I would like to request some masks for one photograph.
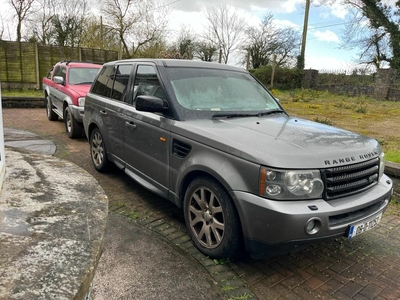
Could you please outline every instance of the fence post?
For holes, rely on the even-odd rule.
[[[392,86],[396,79],[397,73],[396,69],[392,69],[390,68],[388,69],[378,69],[377,71],[376,78],[374,86],[374,98],[377,100],[387,100],[389,96],[389,92]]]
[[[35,56],[35,66],[36,80],[37,88],[40,89],[40,82],[39,65],[38,48],[38,44],[39,43],[35,42],[35,52],[34,50]]]
[[[3,119],[2,110],[2,105],[1,86],[1,81],[0,83],[0,193],[2,188],[5,176],[5,167],[6,169],[5,162],[5,156],[4,137]]]

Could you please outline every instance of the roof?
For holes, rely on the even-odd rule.
[[[198,61],[193,60],[177,59],[155,59],[150,58],[146,59],[128,59],[113,61],[104,64],[107,65],[112,65],[118,63],[123,63],[123,62],[127,63],[131,62],[133,63],[142,62],[153,63],[159,66],[170,67],[183,67],[200,68],[221,69],[226,70],[241,71],[245,71],[244,69],[237,67],[229,65],[212,62]]]
[[[56,64],[56,65],[60,64],[64,64],[70,67],[77,67],[94,68],[101,68],[102,65],[101,64],[97,64],[89,62],[75,61],[61,61]]]

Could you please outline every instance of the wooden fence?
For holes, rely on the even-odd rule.
[[[6,89],[25,88],[41,88],[41,81],[47,74],[54,64],[62,60],[69,60],[90,62],[102,64],[106,62],[119,59],[119,55],[118,51],[113,51],[97,49],[77,48],[48,45],[43,45],[36,43],[5,41],[0,41],[0,77],[1,87]]]

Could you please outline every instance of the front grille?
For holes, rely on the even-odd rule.
[[[358,193],[371,187],[377,183],[379,179],[379,158],[374,158],[374,159],[361,163],[336,167],[321,170],[323,179],[325,183],[325,193],[324,198],[327,200],[350,195]]]
[[[329,226],[332,227],[351,223],[364,217],[372,214],[380,210],[385,204],[385,200],[383,200],[376,203],[365,208],[354,211],[348,213],[332,216],[329,217]]]

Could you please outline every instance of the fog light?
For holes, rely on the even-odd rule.
[[[275,196],[281,193],[281,189],[282,190],[280,186],[278,185],[271,184],[266,187],[266,192],[268,195]]]
[[[320,229],[321,227],[321,220],[317,218],[312,218],[308,220],[305,226],[305,232],[310,235],[316,234]]]

